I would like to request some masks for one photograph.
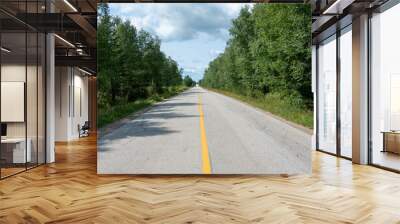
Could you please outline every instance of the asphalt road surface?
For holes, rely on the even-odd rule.
[[[246,174],[288,174],[307,173],[311,172],[311,134],[269,114],[229,97],[209,91],[199,87],[195,87],[175,97],[157,104],[134,118],[125,120],[123,124],[105,134],[100,134],[98,141],[98,174],[105,174]]]

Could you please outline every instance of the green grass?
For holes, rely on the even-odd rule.
[[[209,89],[209,90],[223,94],[239,100],[261,109],[267,111],[284,119],[300,125],[313,130],[313,111],[302,108],[294,105],[289,102],[289,100],[282,99],[280,96],[271,94],[260,98],[251,97],[238,94],[223,90]]]
[[[142,99],[131,102],[122,103],[108,108],[99,108],[99,112],[97,120],[99,128],[103,127],[108,124],[112,123],[125,117],[131,114],[143,109],[163,100],[169,98],[182,92],[188,88],[181,86],[183,87],[170,88],[166,89],[162,94],[157,94],[150,97],[146,99]]]

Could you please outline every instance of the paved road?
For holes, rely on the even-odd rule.
[[[160,103],[133,119],[129,119],[121,126],[99,138],[98,145],[98,173],[103,174],[198,174],[207,173],[207,166],[209,166],[209,172],[215,174],[290,174],[311,172],[311,135],[303,130],[298,129],[266,113],[231,98],[201,88],[195,87],[175,97]]]

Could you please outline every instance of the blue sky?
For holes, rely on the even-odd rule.
[[[202,78],[205,69],[210,61],[217,57],[224,49],[229,36],[229,29],[231,25],[231,20],[237,17],[240,10],[245,4],[237,3],[215,3],[211,4],[197,3],[115,3],[109,4],[112,16],[118,16],[125,20],[128,20],[139,29],[143,29],[159,37],[162,41],[161,50],[178,62],[179,66],[184,69],[184,75],[190,75],[193,79],[197,81]]]

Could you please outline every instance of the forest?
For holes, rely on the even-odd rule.
[[[311,11],[310,6],[303,4],[256,4],[253,8],[244,7],[237,18],[232,21],[232,25],[229,31],[230,37],[225,49],[217,58],[210,62],[200,83],[202,87],[218,90],[246,101],[250,101],[255,105],[287,119],[308,127],[312,128],[312,110],[313,96],[311,90]]]
[[[237,18],[233,19],[229,31],[229,39],[226,44],[225,50],[210,63],[205,71],[203,79],[198,82],[201,86],[239,99],[284,118],[312,129],[313,123],[313,95],[311,91],[311,10],[309,5],[303,4],[264,4],[258,3],[252,7],[246,6],[241,10]],[[189,76],[183,77],[183,70],[179,67],[178,63],[161,51],[161,41],[158,37],[143,30],[139,30],[128,21],[124,21],[118,17],[110,15],[108,4],[103,3],[98,5],[97,57],[98,63],[98,105],[99,111],[98,122],[100,127],[130,114],[135,111],[176,94],[196,84]]]
[[[118,17],[110,16],[109,7],[106,3],[100,3],[98,7],[97,56],[98,72],[98,106],[99,110],[98,123],[100,127],[122,117],[162,99],[177,94],[185,89],[184,85],[193,86],[195,82],[189,77],[182,78],[183,71],[173,59],[165,55],[160,49],[161,42],[159,38],[143,30],[138,30],[128,21],[124,21]]]

